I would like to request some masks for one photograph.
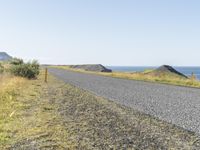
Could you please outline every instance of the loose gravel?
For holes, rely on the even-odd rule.
[[[152,83],[148,82],[120,79],[91,74],[82,73],[74,72],[62,69],[49,68],[49,72],[60,79],[68,83],[89,91],[95,94],[109,99],[123,105],[130,107],[168,122],[179,126],[185,129],[196,132],[198,134],[200,134],[200,89],[191,88],[160,84]]]

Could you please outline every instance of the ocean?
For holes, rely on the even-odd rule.
[[[107,68],[112,69],[114,71],[129,72],[139,72],[143,71],[147,69],[154,69],[158,67],[153,66],[152,67],[148,66],[149,67],[145,66],[107,66]],[[177,66],[173,67],[178,71],[186,75],[186,76],[190,76],[192,73],[193,72],[200,81],[200,67],[175,67]]]

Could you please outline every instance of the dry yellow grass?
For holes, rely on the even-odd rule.
[[[15,89],[20,86],[17,85],[21,85],[23,84],[25,80],[24,78],[16,77],[9,75],[0,75],[0,80],[1,92],[3,91],[10,91]],[[0,95],[1,94],[3,93],[0,93]]]
[[[0,75],[0,144],[2,144],[8,141],[10,136],[9,133],[10,133],[9,130],[13,128],[7,128],[9,125],[14,119],[13,117],[15,114],[20,105],[15,101],[16,97],[21,89],[26,80],[22,78],[10,76],[8,75]]]
[[[0,75],[0,102],[7,102],[11,99],[19,92],[20,88],[24,83],[26,80],[26,79],[18,77],[14,77],[9,75]]]
[[[200,87],[200,82],[198,80],[194,79],[188,79],[176,76],[177,75],[169,74],[164,74],[159,76],[151,75],[153,74],[143,73],[125,73],[115,72],[111,74],[109,74],[106,76],[108,76],[121,78],[137,80],[147,81],[154,82],[169,84],[176,85],[192,87]],[[103,75],[107,75],[104,73],[103,73]],[[100,74],[102,74],[101,72]]]

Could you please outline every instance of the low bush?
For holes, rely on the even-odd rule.
[[[39,64],[38,62],[34,60],[34,61],[26,63],[22,62],[14,63],[12,63],[12,65],[10,69],[10,71],[13,75],[18,76],[24,77],[29,79],[33,79],[37,77],[39,74]]]
[[[24,64],[24,63],[23,59],[15,58],[13,58],[10,63],[10,64],[15,65],[20,65]]]
[[[0,62],[0,74],[4,72],[4,67]]]

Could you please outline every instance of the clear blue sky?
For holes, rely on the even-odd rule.
[[[6,51],[11,55],[28,59],[37,59],[42,63],[65,64],[100,63],[106,65],[156,66],[164,64],[174,65],[193,66],[200,65],[200,0],[0,0],[0,51]]]

